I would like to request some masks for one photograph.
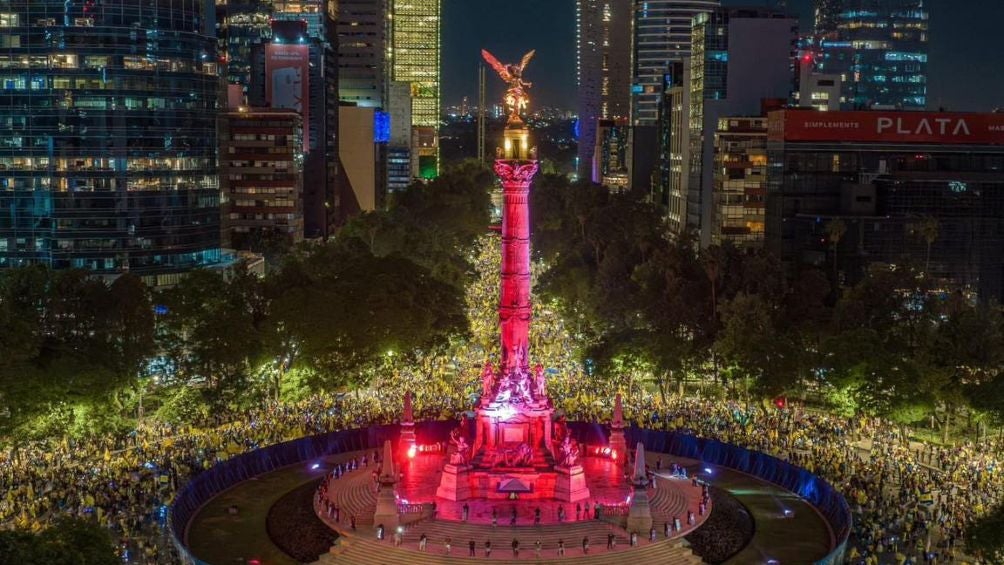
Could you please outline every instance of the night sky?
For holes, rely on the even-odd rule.
[[[488,48],[504,62],[515,62],[530,48],[538,49],[537,57],[529,67],[528,77],[534,84],[532,102],[534,106],[548,105],[575,110],[575,41],[574,0],[443,0],[444,19],[443,36],[443,106],[458,104],[465,95],[475,104],[477,96],[477,67],[482,47]],[[926,3],[931,13],[931,38],[929,80],[929,104],[932,109],[987,111],[1004,106],[1004,74],[998,64],[1004,54],[1000,24],[1004,19],[1004,0],[930,0]],[[801,16],[803,29],[811,29],[812,0],[788,0],[790,9]],[[499,99],[501,83],[497,76],[489,76],[489,102]],[[764,4],[755,0],[724,0],[726,5]]]

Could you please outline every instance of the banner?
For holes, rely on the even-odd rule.
[[[303,142],[304,152],[309,151],[310,144],[309,133],[309,99],[309,45],[287,45],[271,43],[266,46],[265,61],[265,74],[266,100],[270,108],[292,109],[300,113],[303,125]]]
[[[806,110],[781,110],[769,114],[768,137],[771,141],[814,142],[862,142],[916,144],[937,144],[1004,145],[1004,114],[956,113],[885,111],[825,112]]]

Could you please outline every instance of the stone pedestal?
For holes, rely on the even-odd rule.
[[[626,528],[628,532],[636,532],[640,536],[646,535],[650,530],[653,523],[647,490],[645,485],[636,483],[628,515]]]
[[[622,461],[626,465],[630,463],[630,458],[623,428],[616,427],[612,427],[609,441],[609,445],[612,450],[617,452],[617,457],[618,461]]]
[[[389,532],[392,534],[400,523],[400,517],[399,510],[394,489],[394,483],[387,483],[381,482],[380,490],[377,496],[376,507],[373,519],[373,525],[383,524],[385,528],[385,532]]]
[[[417,442],[415,432],[415,426],[414,422],[402,422],[400,428],[399,449],[399,453],[403,453],[405,457],[408,457],[410,449],[417,446]]]
[[[590,498],[590,493],[586,483],[586,478],[583,469],[580,465],[575,465],[571,467],[565,467],[559,466],[555,468],[557,476],[554,495],[557,500],[568,502],[576,502]]]
[[[470,471],[471,467],[467,465],[462,465],[446,464],[441,477],[441,483],[437,489],[436,496],[453,501],[460,501],[469,499],[471,496],[470,479]]]

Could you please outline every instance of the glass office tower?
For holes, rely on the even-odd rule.
[[[842,79],[842,109],[857,109],[893,108],[922,111],[927,105],[928,34],[929,14],[921,0],[830,0],[820,4],[817,14],[817,70],[822,73],[840,75]]]
[[[634,19],[634,62],[632,96],[633,121],[637,125],[657,125],[659,103],[663,92],[664,78],[671,63],[680,62],[691,55],[692,23],[693,17],[710,12],[719,6],[721,0],[636,0]]]
[[[141,3],[128,0],[0,0],[0,268],[41,262],[54,268],[82,268],[107,276],[129,271],[164,283],[163,277],[221,261],[219,199],[216,157],[217,62],[204,0],[159,0]]]

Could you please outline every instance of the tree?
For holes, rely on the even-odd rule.
[[[1004,506],[998,506],[966,529],[966,547],[974,553],[980,556],[988,562],[997,563],[1004,561]]]
[[[362,241],[342,239],[313,250],[310,254],[291,259],[268,285],[267,293],[271,299],[265,326],[270,339],[269,353],[283,372],[296,367],[309,370],[314,387],[329,389],[362,385],[369,379],[369,371],[384,361],[388,354],[407,359],[445,345],[449,339],[467,331],[462,298],[457,288],[436,278],[426,269],[398,255],[375,257]]]
[[[833,266],[833,280],[834,287],[839,286],[838,263],[838,249],[839,245],[847,231],[847,225],[842,219],[836,218],[828,222],[825,227],[828,239],[830,243],[831,247]]]
[[[120,562],[108,531],[100,526],[95,521],[76,518],[59,518],[49,528],[37,534],[21,531],[0,531],[0,563],[21,563],[27,565],[114,565]]]
[[[212,403],[231,399],[243,389],[261,349],[260,324],[264,315],[260,283],[254,275],[240,271],[228,278],[214,272],[198,270],[190,273],[180,281],[178,285],[160,292],[157,299],[164,312],[158,319],[157,340],[160,349],[169,360],[171,369],[164,377],[166,381],[190,386],[201,385]]]
[[[929,276],[930,272],[931,249],[933,244],[938,238],[940,234],[940,224],[937,218],[930,216],[924,216],[910,227],[911,231],[926,243],[926,253],[925,258],[924,273]]]

